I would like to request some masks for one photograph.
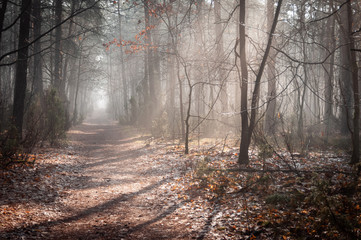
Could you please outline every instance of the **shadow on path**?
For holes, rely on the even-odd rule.
[[[41,223],[30,225],[22,228],[18,228],[11,231],[6,232],[7,235],[14,233],[24,232],[28,233],[34,231],[36,232],[39,228],[47,227],[47,228],[66,223],[70,223],[76,221],[89,217],[98,213],[101,213],[107,210],[110,210],[116,207],[122,202],[129,201],[133,198],[137,196],[148,192],[162,185],[167,182],[170,178],[165,178],[165,179],[144,188],[136,192],[125,194],[123,194],[118,197],[106,202],[93,207],[87,209],[76,214],[75,215],[56,220],[49,221],[45,221]],[[179,204],[175,205],[177,206],[172,207],[165,213],[153,220],[140,225],[135,229],[139,229],[144,226],[153,223],[175,211]]]

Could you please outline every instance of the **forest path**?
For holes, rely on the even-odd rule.
[[[171,184],[182,174],[182,164],[179,160],[179,154],[165,153],[165,145],[148,143],[149,136],[142,136],[134,128],[122,126],[105,118],[106,113],[87,119],[84,123],[73,128],[68,133],[69,146],[65,149],[45,149],[47,156],[43,162],[37,162],[36,166],[18,180],[27,183],[24,185],[10,181],[0,198],[0,205],[5,209],[14,209],[13,213],[4,216],[3,223],[0,223],[0,238],[11,239],[189,239],[198,235],[194,230],[191,234],[186,228],[190,225],[187,215],[181,217],[177,212],[187,202],[170,189]]]
[[[175,228],[170,222],[166,225],[159,221],[181,206],[176,201],[172,201],[172,197],[167,194],[166,185],[174,174],[174,166],[152,159],[152,156],[161,146],[150,147],[145,141],[148,137],[137,134],[134,129],[121,126],[104,118],[106,113],[97,115],[71,130],[68,134],[71,144],[79,154],[80,168],[81,177],[77,189],[70,190],[66,198],[61,201],[66,208],[73,209],[68,217],[59,221],[59,225],[55,227],[56,232],[62,233],[60,238],[73,238],[78,235],[80,239],[169,239],[185,238],[178,230],[182,230],[177,222]]]

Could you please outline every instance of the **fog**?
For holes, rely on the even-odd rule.
[[[225,138],[230,132],[235,138],[254,142],[265,137],[279,145],[298,146],[303,150],[318,142],[328,142],[330,135],[351,136],[356,143],[359,121],[359,80],[358,76],[360,13],[359,4],[353,3],[347,8],[343,5],[336,13],[332,10],[340,6],[336,1],[325,4],[314,1],[242,1],[228,0],[206,1],[166,1],[162,3],[153,1],[90,1],[84,4],[56,5],[57,18],[52,19],[54,15],[46,2],[40,10],[40,17],[34,24],[29,36],[35,39],[28,47],[13,49],[18,43],[13,31],[4,31],[1,41],[13,44],[3,44],[1,62],[1,114],[2,130],[11,124],[9,120],[13,115],[19,130],[27,124],[30,106],[40,106],[41,97],[53,98],[46,100],[51,106],[64,105],[56,109],[64,112],[66,126],[80,123],[94,112],[105,111],[108,118],[122,124],[129,124],[143,127],[156,137],[181,140],[186,145],[193,140],[205,137]],[[16,68],[14,51],[25,55],[25,49],[28,56],[28,64]],[[5,26],[17,21],[17,14],[4,16]],[[26,34],[26,26],[19,26],[19,33]],[[53,28],[44,24],[55,20]],[[19,6],[11,6],[16,13],[20,11]],[[27,83],[24,89],[24,75]]]

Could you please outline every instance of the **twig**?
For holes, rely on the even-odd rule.
[[[328,170],[308,170],[288,169],[262,169],[246,168],[242,168],[222,169],[218,169],[212,168],[209,170],[215,171],[234,172],[258,172],[262,173],[273,172],[294,173],[322,173],[341,174],[354,174],[354,172],[341,171],[332,169]]]

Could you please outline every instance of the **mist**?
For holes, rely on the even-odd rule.
[[[0,239],[335,239],[361,239],[360,93],[361,89],[361,1],[342,0],[53,0],[0,0]]]
[[[353,3],[347,8],[344,4],[336,14],[332,10],[340,5],[335,1],[323,5],[315,1],[236,1],[232,0],[210,1],[166,1],[162,3],[153,1],[91,1],[83,5],[74,1],[69,5],[58,4],[53,6],[55,16],[53,29],[44,24],[52,18],[52,12],[35,6],[34,29],[29,29],[30,25],[19,26],[19,32],[34,39],[29,46],[17,48],[14,33],[6,30],[1,39],[2,43],[10,42],[14,44],[2,44],[1,71],[1,129],[7,129],[10,125],[9,119],[13,117],[20,136],[26,128],[28,119],[27,112],[48,110],[41,104],[43,96],[51,106],[56,106],[64,126],[76,125],[97,113],[121,124],[139,126],[147,130],[155,137],[182,141],[188,151],[188,145],[207,137],[223,139],[231,135],[235,139],[239,139],[247,159],[250,144],[258,145],[260,139],[266,139],[279,147],[288,147],[290,151],[305,151],[312,146],[327,144],[333,135],[352,143],[352,149],[356,151],[359,141],[359,79],[358,75],[360,12],[358,3]],[[14,51],[27,57],[25,68],[14,65]],[[4,24],[11,24],[16,16],[5,15]],[[50,7],[49,3],[42,3],[43,7]]]

